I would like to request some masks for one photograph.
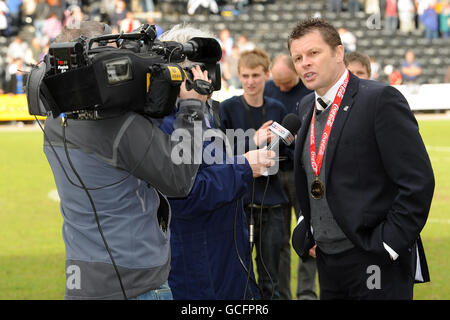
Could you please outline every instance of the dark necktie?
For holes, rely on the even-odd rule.
[[[328,106],[327,104],[322,98],[318,97],[317,100],[317,102],[324,108],[322,109],[326,109]],[[320,114],[323,110],[317,109],[316,110],[316,114]]]

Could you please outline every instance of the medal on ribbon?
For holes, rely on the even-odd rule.
[[[315,130],[315,112],[313,112],[310,127],[310,151],[311,165],[316,177],[312,183],[310,189],[311,197],[316,200],[323,198],[325,191],[325,185],[319,180],[319,175],[325,151],[329,138],[332,127],[344,95],[349,79],[349,72],[346,78],[339,88],[330,110],[324,130],[321,139],[318,151],[316,155]]]

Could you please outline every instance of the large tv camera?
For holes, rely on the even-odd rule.
[[[209,94],[221,88],[221,75],[219,63],[222,56],[220,44],[213,38],[193,38],[185,44],[171,41],[164,42],[157,40],[155,26],[146,24],[131,33],[110,34],[89,38],[81,37],[75,41],[51,44],[42,64],[31,71],[27,85],[27,94],[29,113],[33,115],[52,116],[57,118],[62,112],[73,116],[93,113],[98,119],[128,110],[145,113],[152,117],[160,118],[172,113],[182,82],[186,79],[186,86],[188,90],[192,88],[202,94]],[[190,67],[183,68],[176,64],[186,59],[200,65],[203,70],[207,70],[212,84],[199,80],[194,82]]]

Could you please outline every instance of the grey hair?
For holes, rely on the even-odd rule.
[[[177,24],[167,31],[162,34],[159,38],[159,40],[164,41],[175,41],[181,43],[186,43],[191,39],[195,37],[216,38],[214,34],[208,31],[199,29],[189,24]],[[186,67],[193,63],[190,61],[186,60],[178,65]]]

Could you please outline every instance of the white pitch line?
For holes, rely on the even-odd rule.
[[[426,221],[428,222],[442,224],[450,224],[450,219],[441,219],[435,218],[431,218]]]
[[[51,190],[48,194],[48,198],[56,202],[59,202],[60,200],[59,195],[56,189]]]
[[[450,152],[450,147],[442,146],[426,146],[426,149],[431,151],[435,151]]]

